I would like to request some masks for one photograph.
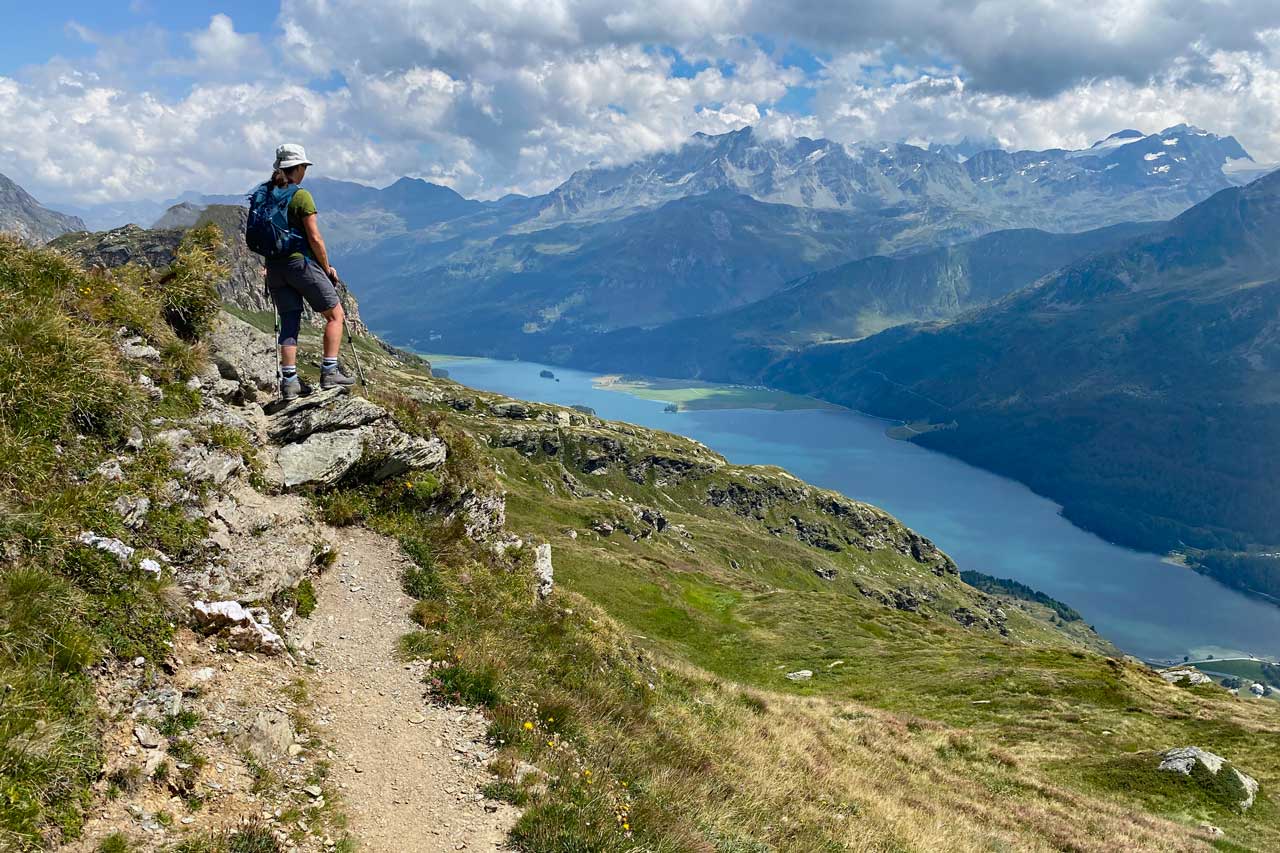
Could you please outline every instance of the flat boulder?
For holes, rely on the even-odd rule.
[[[363,454],[363,437],[356,429],[337,432],[317,433],[298,443],[288,444],[279,449],[276,456],[284,487],[291,488],[306,485],[329,486],[337,484],[360,460]]]
[[[299,442],[317,433],[354,429],[388,417],[386,410],[362,397],[349,394],[344,387],[315,392],[291,401],[268,417],[267,432],[272,441],[282,444]]]

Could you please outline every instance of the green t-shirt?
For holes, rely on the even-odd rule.
[[[306,243],[305,233],[302,227],[302,221],[305,217],[317,214],[317,209],[313,198],[309,191],[299,188],[292,197],[287,211],[289,227],[302,236]],[[291,253],[290,259],[312,257],[311,249],[308,242],[305,249],[301,252]]]

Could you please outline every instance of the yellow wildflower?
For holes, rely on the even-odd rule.
[[[534,727],[532,722],[527,721],[522,725],[526,731],[531,731]]]

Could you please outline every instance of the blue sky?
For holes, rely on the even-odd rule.
[[[35,4],[0,0],[0,170],[47,200],[100,203],[239,189],[257,176],[278,140],[304,141],[323,174],[381,185],[405,174],[436,180],[477,198],[544,191],[590,163],[619,163],[680,146],[695,132],[720,133],[753,124],[762,135],[827,137],[842,142],[891,140],[923,144],[984,137],[1018,148],[1081,147],[1126,126],[1152,131],[1184,121],[1236,137],[1261,160],[1280,160],[1280,4],[1270,0],[1098,0],[1091,4],[1063,4],[1057,0],[793,0],[649,0],[644,4],[604,0],[283,0],[279,2],[70,2]]]
[[[4,21],[4,50],[0,52],[0,74],[13,74],[25,65],[43,63],[57,54],[72,60],[90,58],[96,50],[69,26],[74,23],[108,35],[120,35],[141,27],[154,27],[171,34],[187,32],[206,26],[212,15],[222,13],[232,17],[239,31],[265,33],[272,31],[279,12],[279,3],[239,0],[212,3],[139,0],[132,2],[105,2],[90,0],[71,0],[67,2],[41,3],[22,0],[4,0],[0,5],[0,16]]]

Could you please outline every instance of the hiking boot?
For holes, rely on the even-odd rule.
[[[321,378],[321,388],[326,389],[337,387],[351,386],[355,384],[356,380],[342,372],[341,367],[336,367],[332,370],[322,371]]]
[[[287,378],[282,378],[280,385],[280,390],[281,398],[286,401],[292,400],[298,397],[302,392],[302,384],[300,379],[297,375]]]

